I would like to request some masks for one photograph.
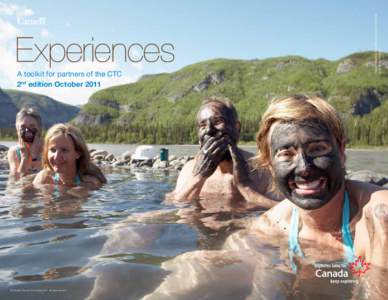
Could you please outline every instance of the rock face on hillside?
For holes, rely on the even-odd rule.
[[[15,126],[15,118],[18,111],[18,109],[14,103],[13,103],[11,98],[4,92],[0,88],[0,127],[3,128],[11,128]]]
[[[209,86],[213,84],[216,85],[221,83],[224,81],[224,77],[225,77],[224,71],[221,71],[217,73],[212,73],[207,75],[206,77],[193,87],[193,90],[197,92],[201,92],[209,88]]]
[[[120,105],[115,101],[114,100],[104,99],[105,100],[100,100],[97,102],[101,105],[102,105],[115,109],[120,109]]]
[[[348,58],[349,59],[346,59],[340,63],[339,64],[337,68],[337,74],[340,74],[348,72],[354,68],[355,66],[355,64],[352,59]]]
[[[75,125],[88,125],[86,126],[100,125],[109,124],[110,123],[112,119],[111,115],[108,114],[92,115],[85,112],[80,112],[74,120]]]

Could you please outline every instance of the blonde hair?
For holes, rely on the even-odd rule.
[[[75,127],[69,124],[64,124],[60,123],[54,125],[48,130],[44,140],[43,155],[43,168],[53,170],[49,162],[48,157],[48,151],[49,143],[51,139],[60,135],[64,135],[69,137],[73,142],[75,150],[80,156],[77,160],[77,171],[81,179],[84,175],[88,175],[96,177],[101,183],[106,183],[106,179],[99,168],[91,162],[89,151],[85,141],[80,131]]]
[[[40,115],[36,109],[32,107],[22,107],[16,116],[16,120],[15,124],[17,129],[18,129],[18,125],[24,117],[31,117],[35,119],[38,125],[40,132],[42,128],[42,120]]]
[[[339,145],[343,143],[346,138],[344,127],[342,121],[334,108],[324,100],[316,96],[300,95],[296,95],[290,97],[280,98],[272,101],[264,114],[260,123],[260,128],[256,136],[256,141],[258,149],[258,154],[254,159],[256,167],[263,167],[268,169],[272,172],[270,165],[271,160],[270,153],[270,137],[272,125],[279,122],[293,122],[297,123],[309,119],[316,119],[323,123],[329,130]]]

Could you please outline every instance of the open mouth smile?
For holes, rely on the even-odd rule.
[[[326,187],[327,182],[327,178],[323,177],[313,180],[300,180],[296,181],[292,180],[289,180],[288,184],[290,189],[295,191],[298,194],[304,196],[309,196],[313,195],[318,194]]]

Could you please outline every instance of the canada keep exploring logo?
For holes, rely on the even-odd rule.
[[[351,272],[355,275],[358,275],[359,277],[365,274],[370,268],[370,263],[365,262],[365,261],[360,255],[354,262],[350,263],[349,264],[349,268]]]
[[[341,262],[325,263],[315,263],[314,265],[316,269],[315,272],[315,276],[319,278],[325,278],[333,284],[359,284],[358,278],[364,275],[370,268],[371,264],[367,262],[360,256],[350,263]]]

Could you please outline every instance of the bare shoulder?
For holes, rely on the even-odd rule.
[[[43,184],[47,184],[52,183],[52,175],[50,171],[42,169],[39,173],[38,172],[34,179],[33,184],[38,185]]]
[[[292,204],[287,200],[283,200],[278,204],[273,207],[269,210],[262,214],[261,216],[251,223],[249,230],[258,231],[265,235],[278,236],[285,235],[288,233],[290,220],[292,211]]]
[[[379,203],[379,204],[383,203],[388,204],[388,189],[372,184],[367,183],[358,181],[350,180],[346,180],[346,190],[348,191],[350,199],[353,201],[357,201],[360,206],[367,208],[371,207]]]
[[[376,185],[358,181],[354,181],[348,180],[346,183],[346,187],[350,197],[351,201],[357,201],[360,207],[362,207],[362,214],[366,224],[384,224],[385,227],[388,223],[388,189],[380,187]]]
[[[193,159],[189,161],[185,164],[180,172],[177,180],[176,189],[180,188],[183,184],[184,185],[192,174],[193,169],[195,164],[196,158]]]
[[[368,202],[365,206],[366,211],[370,213],[373,217],[374,218],[385,223],[386,224],[388,224],[388,189],[381,188],[379,189],[375,189],[371,192],[370,196],[370,200]]]
[[[18,146],[14,145],[15,146],[11,146],[8,150],[8,153],[15,153]]]
[[[9,161],[14,160],[15,160],[16,156],[16,152],[17,146],[13,146],[9,148],[7,155]]]
[[[88,186],[92,188],[98,188],[102,185],[100,181],[97,177],[90,175],[85,175],[83,176],[82,177],[82,183],[83,183]]]
[[[385,231],[388,235],[388,189],[383,189],[375,191],[372,195],[371,200],[367,205],[371,206],[370,207],[370,210],[373,215],[373,218],[382,224],[384,224]]]
[[[237,250],[252,249],[256,247],[258,242],[262,244],[263,242],[269,244],[275,241],[279,241],[287,235],[289,230],[289,224],[292,210],[292,206],[288,200],[284,200],[255,219],[251,221],[250,225],[246,229],[235,232],[228,237],[224,244],[223,249],[232,250]]]
[[[183,167],[181,171],[181,173],[185,172],[189,172],[191,173],[193,169],[195,164],[196,158],[192,159],[186,163]]]
[[[8,150],[7,157],[10,169],[10,174],[12,175],[16,175],[17,171],[16,172],[18,164],[16,154],[16,146],[13,146]]]

